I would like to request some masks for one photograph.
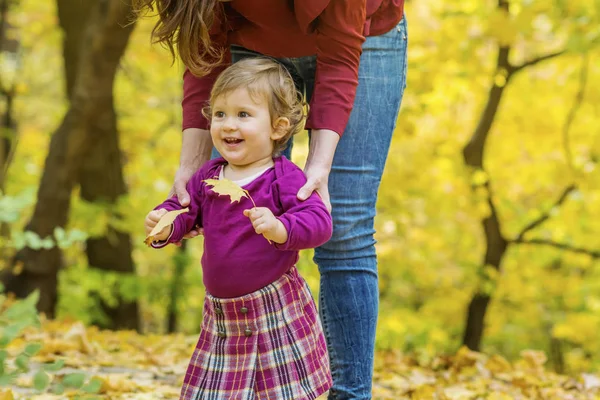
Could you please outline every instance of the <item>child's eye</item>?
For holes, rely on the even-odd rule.
[[[218,118],[223,118],[224,116],[224,112],[220,111],[216,111],[213,113],[213,117]]]
[[[241,118],[245,118],[250,116],[250,114],[244,111],[242,111],[238,113],[238,116]]]

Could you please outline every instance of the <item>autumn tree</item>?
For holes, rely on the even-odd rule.
[[[510,42],[500,40],[498,44],[496,65],[492,79],[493,83],[490,89],[486,104],[482,112],[477,126],[471,138],[463,150],[465,163],[475,171],[486,173],[484,162],[484,156],[486,148],[486,141],[498,112],[502,99],[508,85],[518,73],[526,69],[564,54],[566,50],[560,50],[537,56],[517,65],[510,61],[510,55],[514,45]],[[507,238],[502,228],[502,224],[495,205],[491,181],[486,178],[476,189],[482,188],[487,195],[487,203],[489,207],[489,214],[480,221],[485,238],[485,252],[482,262],[482,268],[491,267],[499,271],[508,246],[513,243],[543,244],[562,248],[573,251],[587,251],[566,245],[545,240],[528,240],[524,238],[527,233],[540,225],[550,217],[550,210],[543,213],[536,220],[532,221],[520,231],[515,239]],[[485,316],[492,294],[478,288],[469,303],[463,343],[472,349],[479,350],[484,328]],[[500,18],[506,22],[510,19],[509,2],[505,0],[499,0],[497,5]],[[571,192],[575,189],[575,185],[568,185],[558,199],[553,207],[559,207]],[[566,157],[569,162],[570,154],[567,147]],[[564,134],[568,137],[568,123]],[[579,93],[578,102],[582,101]]]
[[[131,18],[131,3],[118,0],[102,0],[88,4],[70,1],[58,1],[60,22],[65,32],[65,61],[70,104],[61,124],[53,134],[38,193],[34,213],[26,228],[42,237],[52,236],[56,227],[64,227],[68,220],[71,192],[77,181],[82,183],[81,195],[87,199],[114,202],[117,197],[125,192],[120,165],[112,89],[119,61],[125,50],[132,29]],[[16,254],[15,263],[23,263],[23,272],[18,276],[4,270],[2,278],[7,290],[23,297],[35,289],[40,289],[39,310],[53,317],[57,296],[57,274],[62,265],[60,248],[55,247],[37,250],[25,248]],[[115,270],[132,271],[128,236],[117,232],[109,232],[115,239],[113,243],[107,238],[89,240],[88,258],[93,266]],[[135,306],[128,305],[125,309],[108,310],[108,314],[116,319],[121,326],[135,326]]]
[[[127,192],[123,174],[116,115],[112,95],[99,98],[96,106],[98,118],[93,120],[89,130],[91,135],[98,138],[96,143],[90,150],[82,166],[79,176],[81,188],[81,196],[85,201],[106,203],[110,207],[115,208],[118,198]],[[64,44],[63,49],[66,80],[66,91],[71,99],[82,51],[82,42],[85,26],[94,4],[68,0],[57,0],[60,25],[64,32]],[[129,234],[109,225],[104,236],[88,238],[86,242],[86,251],[88,263],[91,267],[107,271],[114,271],[124,274],[134,274],[134,265],[131,253],[132,248]],[[108,328],[118,328],[137,329],[138,323],[137,302],[124,298],[116,288],[116,305],[110,305],[99,296],[98,300],[108,318],[107,322],[95,321]],[[129,24],[120,29],[124,34],[130,32],[133,25]],[[120,219],[119,212],[111,212],[113,218]]]

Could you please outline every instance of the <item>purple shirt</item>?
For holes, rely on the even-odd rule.
[[[228,195],[216,195],[203,179],[217,179],[226,161],[222,158],[209,161],[186,184],[191,197],[189,212],[180,215],[174,220],[172,236],[167,241],[154,247],[161,247],[169,243],[180,241],[196,224],[204,228],[204,250],[202,258],[203,280],[206,289],[212,296],[224,298],[238,297],[255,291],[278,279],[298,261],[298,250],[320,246],[330,238],[332,233],[332,219],[320,197],[315,192],[306,201],[299,201],[295,195],[307,180],[302,170],[283,156],[274,158],[275,165],[243,188],[249,192],[258,207],[268,207],[284,225],[288,233],[288,239],[284,244],[269,243],[262,235],[255,233],[249,218],[243,215],[243,210],[253,208],[252,202],[243,196],[240,201],[232,203]],[[154,209],[164,208],[170,211],[182,208],[175,195]]]

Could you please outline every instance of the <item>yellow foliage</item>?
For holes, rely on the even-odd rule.
[[[0,400],[14,400],[14,396],[13,395],[12,390],[8,389],[9,390],[4,390],[0,391]]]

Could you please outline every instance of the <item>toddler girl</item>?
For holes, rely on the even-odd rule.
[[[203,279],[206,290],[201,333],[187,370],[180,399],[243,399],[312,400],[326,392],[332,385],[327,349],[315,305],[307,285],[295,267],[299,250],[320,246],[330,238],[332,231],[332,218],[317,193],[300,202],[295,194],[307,182],[302,170],[279,154],[291,136],[302,129],[304,115],[301,99],[287,70],[277,62],[264,58],[250,58],[238,62],[227,68],[216,81],[211,92],[210,104],[205,113],[211,122],[210,131],[213,143],[222,157],[208,162],[188,181],[187,189],[191,196],[189,212],[178,215],[173,223],[154,237],[153,248],[181,241],[184,235],[198,225],[204,229]],[[251,196],[256,206],[246,196],[236,200],[215,192],[216,187],[204,180],[225,178],[237,183]],[[146,216],[145,228],[147,235],[166,212],[183,209],[174,195]]]

